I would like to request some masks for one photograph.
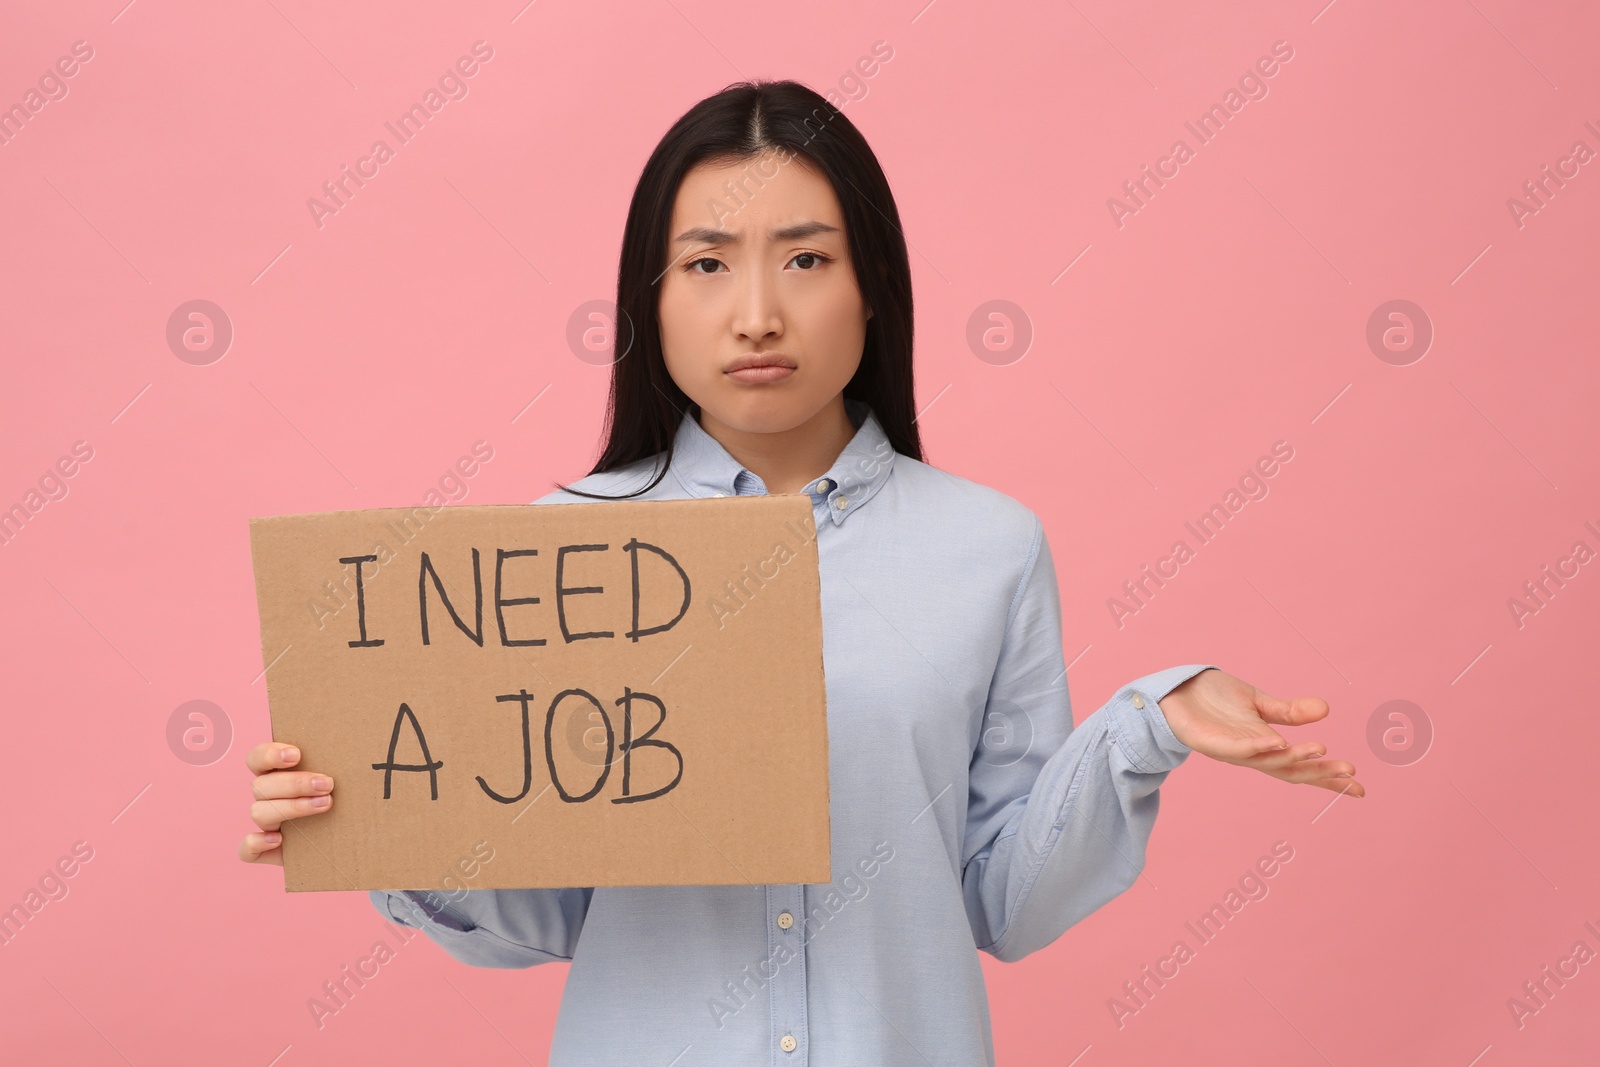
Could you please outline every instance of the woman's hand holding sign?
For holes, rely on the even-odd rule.
[[[263,832],[246,834],[239,848],[239,858],[245,862],[263,862],[283,866],[281,825],[287,820],[331,811],[333,782],[328,776],[290,769],[300,758],[299,750],[294,746],[276,742],[267,742],[256,746],[247,756],[247,764],[255,776],[250,817]]]
[[[1213,667],[1187,680],[1158,702],[1176,738],[1193,750],[1223,762],[1251,767],[1288,782],[1312,785],[1360,797],[1366,792],[1354,778],[1355,768],[1349,762],[1318,759],[1327,752],[1319,741],[1290,745],[1272,726],[1301,726],[1324,718],[1330,712],[1327,702],[1310,696],[1283,701]]]

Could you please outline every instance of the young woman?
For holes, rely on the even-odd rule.
[[[455,958],[478,967],[522,967],[571,960],[550,1058],[551,1065],[902,1065],[994,1063],[979,949],[1010,962],[1037,950],[1131,885],[1142,866],[1164,777],[1193,751],[1290,781],[1364,795],[1349,762],[1323,760],[1321,743],[1288,744],[1270,725],[1300,725],[1328,714],[1323,700],[1280,701],[1206,664],[1176,666],[1133,680],[1074,729],[1066,680],[1055,564],[1039,518],[1014,498],[925,464],[914,414],[911,277],[897,207],[876,158],[851,122],[813,91],[791,81],[735,85],[697,104],[669,130],[645,166],[626,221],[618,284],[619,334],[604,449],[591,474],[535,503],[792,493],[810,496],[820,563],[830,758],[832,884],[635,887],[370,893],[385,918],[420,928]],[[332,783],[301,769],[290,745],[268,742],[250,752],[255,797],[241,859],[279,863],[282,823],[330,810]]]

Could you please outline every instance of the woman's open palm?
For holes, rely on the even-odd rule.
[[[1326,701],[1309,696],[1284,701],[1213,667],[1190,678],[1158,702],[1176,738],[1195,751],[1220,761],[1253,768],[1288,782],[1313,785],[1362,797],[1366,790],[1354,779],[1355,767],[1346,761],[1320,759],[1327,752],[1323,743],[1312,741],[1290,744],[1273,726],[1300,726],[1323,719],[1330,711]]]

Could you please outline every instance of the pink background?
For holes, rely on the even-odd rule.
[[[0,106],[19,100],[80,39],[94,55],[0,152],[4,221],[0,508],[19,503],[79,440],[94,453],[0,550],[9,754],[0,907],[10,908],[79,840],[94,854],[0,954],[6,1061],[94,1064],[544,1063],[565,968],[469,969],[419,937],[319,1030],[306,1004],[385,929],[363,894],[284,894],[281,872],[236,861],[250,797],[244,753],[269,733],[246,524],[250,516],[414,504],[480,439],[495,450],[456,503],[523,503],[589,470],[609,375],[568,346],[568,316],[612,291],[626,203],[648,150],[685,108],[742,76],[792,77],[838,93],[890,175],[914,254],[921,422],[933,464],[1013,494],[1044,516],[1060,569],[1068,661],[1079,720],[1132,678],[1174,664],[1209,661],[1279,696],[1321,695],[1334,709],[1325,724],[1286,732],[1354,762],[1371,795],[1356,801],[1194,756],[1168,780],[1144,878],[1048,949],[1012,966],[985,959],[1001,1064],[1574,1064],[1600,1059],[1600,959],[1588,963],[1519,1027],[1507,1001],[1583,943],[1600,953],[1594,776],[1600,564],[1587,563],[1519,626],[1508,602],[1581,543],[1600,550],[1594,317],[1600,162],[1590,162],[1519,226],[1506,202],[1581,141],[1600,151],[1600,12],[1579,3],[1116,4],[724,3],[211,4],[107,1],[6,7],[0,27]],[[495,51],[456,99],[320,229],[305,205],[479,39]],[[1106,206],[1248,70],[1278,40],[1294,49],[1255,99],[1120,228]],[[1294,457],[1142,610],[1117,625],[1106,603],[1159,558],[1279,440]],[[192,299],[215,301],[236,331],[222,359],[193,366],[167,346],[168,317]],[[1281,840],[1295,855],[1211,944],[1185,930]],[[1369,317],[1397,298],[1418,304],[1435,331],[1431,347],[1381,359],[1366,338]],[[1196,956],[1119,1029],[1106,1003],[1182,937]],[[975,352],[968,325],[991,299],[1014,303],[1034,333],[1028,351]],[[193,699],[221,708],[212,749],[185,763],[167,738],[173,710]],[[1395,699],[1434,734],[1428,750],[1369,741],[1369,719]],[[849,75],[881,39],[894,53],[868,80]]]

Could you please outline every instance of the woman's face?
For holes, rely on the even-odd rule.
[[[730,428],[747,433],[778,433],[800,426],[840,399],[862,356],[869,310],[864,304],[850,260],[841,209],[827,180],[797,157],[769,153],[746,162],[698,165],[685,176],[677,193],[668,234],[670,263],[660,282],[659,309],[661,341],[668,372],[683,392],[711,417]],[[754,354],[778,354],[793,370],[737,375],[730,372],[736,359]]]

